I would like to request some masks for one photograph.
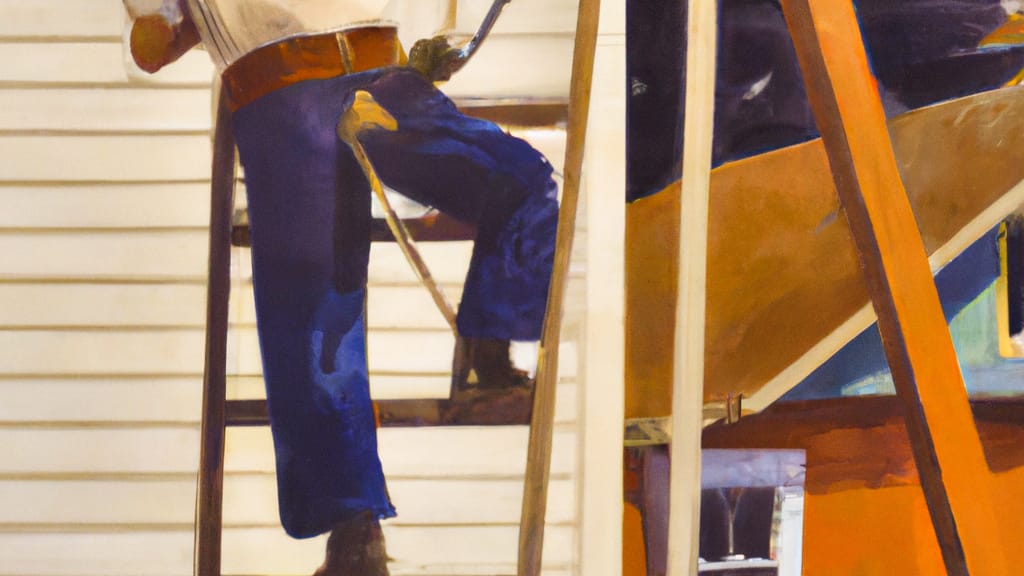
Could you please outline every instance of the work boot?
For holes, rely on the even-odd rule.
[[[510,341],[496,338],[470,338],[461,336],[457,338],[453,360],[453,385],[456,390],[466,390],[472,388],[480,390],[494,390],[528,386],[531,378],[529,373],[515,366],[510,355]]]
[[[313,576],[389,576],[384,537],[379,522],[369,511],[359,514],[336,525],[328,538],[324,563],[316,571]]]

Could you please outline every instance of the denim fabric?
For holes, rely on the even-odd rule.
[[[367,131],[360,137],[383,182],[389,187],[477,226],[478,233],[457,319],[461,335],[526,340],[539,339],[553,257],[557,201],[551,166],[538,151],[491,123],[463,116],[447,98],[412,70],[391,68],[322,80],[305,81],[271,93],[234,113],[234,130],[246,176],[250,219],[257,321],[277,463],[281,520],[288,534],[307,538],[326,531],[339,521],[364,509],[383,517],[393,516],[377,451],[366,364],[364,305],[371,217],[371,190],[347,146],[336,137],[336,123],[355,90],[367,90],[398,121],[397,131]],[[402,354],[401,350],[381,350],[374,354]]]

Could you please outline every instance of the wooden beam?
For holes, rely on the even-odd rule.
[[[701,434],[703,425],[705,324],[706,302],[709,198],[715,99],[718,4],[716,0],[689,0],[687,12],[686,101],[684,116],[679,246],[678,290],[675,319],[675,342],[673,371],[671,461],[668,534],[669,538],[668,576],[682,576],[695,573],[699,554],[700,504],[701,496]]]
[[[928,265],[926,253],[896,164],[875,79],[873,79],[852,2],[834,0],[783,0],[783,7],[797,51],[812,108],[825,145],[834,180],[857,247],[905,419],[915,462],[948,574],[959,575],[1009,574],[1008,557],[995,526],[992,484],[968,402],[957,359]]]
[[[432,211],[424,215],[416,218],[402,219],[402,223],[412,237],[421,242],[472,241],[476,235],[476,228],[439,211]],[[231,241],[233,246],[246,247],[251,247],[250,231],[247,211],[241,211],[236,214],[232,229]],[[395,237],[384,219],[375,218],[371,221],[370,236],[371,242],[395,242]]]
[[[400,399],[375,401],[381,427],[484,426],[508,426],[529,424],[532,404],[532,390],[526,387],[505,389],[460,391],[452,399]],[[226,413],[226,425],[245,427],[270,425],[266,400],[261,399],[227,400]]]
[[[226,369],[231,246],[230,239],[235,180],[235,146],[231,125],[231,113],[228,108],[226,93],[218,89],[218,104],[215,122],[211,182],[211,193],[205,359],[202,406],[200,461],[197,483],[194,572],[198,576],[220,576],[223,479],[226,405]]]
[[[594,58],[599,20],[600,0],[579,0],[570,88],[570,96],[565,159],[563,168],[564,180],[557,230],[556,248],[538,360],[536,383],[528,444],[524,492],[520,525],[517,576],[539,576],[541,569],[543,544],[554,420],[555,398],[563,301],[567,285],[569,264],[574,234],[589,110]]]
[[[584,345],[584,360],[579,367],[581,383],[577,390],[576,502],[578,529],[576,544],[578,562],[577,573],[589,576],[620,576],[629,569],[623,562],[635,565],[636,537],[624,540],[624,485],[622,435],[624,427],[625,365],[625,205],[624,201],[627,91],[622,88],[626,74],[626,0],[604,0],[601,4],[600,25],[596,48],[583,182],[586,207],[577,224],[584,231],[580,240],[585,270],[582,286],[582,323],[576,335]]]

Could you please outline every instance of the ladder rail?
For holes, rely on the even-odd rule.
[[[235,146],[231,126],[231,114],[227,104],[226,92],[217,85],[216,90],[218,103],[215,123],[211,177],[211,195],[205,357],[202,403],[200,462],[197,478],[196,517],[194,552],[194,575],[199,576],[220,576],[223,483],[226,405],[226,370],[230,283],[231,238],[236,166]]]

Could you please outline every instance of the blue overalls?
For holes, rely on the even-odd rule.
[[[432,206],[478,228],[458,316],[458,328],[461,336],[536,341],[540,336],[553,257],[558,205],[551,164],[535,149],[489,122],[464,116],[449,99],[409,68],[386,68],[321,80],[307,80],[270,93],[234,113],[234,131],[246,177],[250,222],[257,321],[276,456],[281,520],[286,531],[295,538],[319,535],[358,511],[371,510],[380,518],[394,516],[378,457],[374,416],[368,388],[364,309],[370,241],[371,190],[351,151],[335,134],[336,123],[356,90],[365,90],[397,120],[398,130],[370,130],[359,137],[385,185],[423,204]]]

